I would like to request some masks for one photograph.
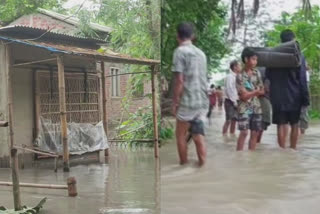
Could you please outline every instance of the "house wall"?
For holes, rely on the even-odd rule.
[[[32,27],[37,28],[46,29],[50,29],[52,28],[51,32],[56,32],[68,34],[73,34],[77,32],[77,28],[72,25],[69,24],[42,14],[38,13],[34,14],[25,15],[10,23],[10,25],[19,25]]]
[[[34,115],[33,106],[34,108],[33,99],[33,92],[32,81],[33,75],[31,69],[13,69],[13,106],[14,122],[15,144],[19,145],[24,144],[32,147],[33,141],[33,135],[34,125],[33,121]]]
[[[128,75],[124,75],[120,76],[120,97],[113,97],[111,96],[112,92],[111,77],[107,77],[106,79],[107,97],[107,110],[108,124],[113,125],[113,124],[117,125],[119,124],[115,121],[119,121],[122,116],[124,120],[125,119],[129,116],[125,114],[123,116],[122,114],[123,110],[122,105],[122,100],[125,95],[127,91],[129,82],[128,83],[130,76]],[[151,100],[147,97],[143,97],[139,98],[133,98],[129,107],[129,112],[133,113],[135,112],[140,108],[151,105]],[[110,75],[110,69],[113,67],[119,68],[121,73],[123,72],[124,66],[123,64],[111,63],[109,63],[105,62],[105,66],[106,76]],[[151,92],[151,81],[147,81],[144,85],[144,94],[150,94]]]

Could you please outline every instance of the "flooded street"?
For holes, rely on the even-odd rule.
[[[307,131],[306,135],[300,140],[297,152],[290,149],[283,150],[279,149],[276,140],[276,129],[274,125],[263,135],[262,144],[258,145],[256,152],[251,152],[246,150],[242,152],[236,152],[236,140],[228,139],[227,141],[222,138],[221,130],[225,113],[215,110],[213,117],[213,125],[207,129],[207,149],[208,153],[207,164],[202,168],[196,167],[196,155],[193,143],[189,147],[190,164],[181,167],[177,164],[178,160],[176,146],[173,142],[162,147],[161,152],[161,214],[182,214],[189,213],[210,214],[214,213],[221,214],[299,214],[303,213],[318,214],[320,206],[320,145],[319,141],[320,137],[319,124],[313,124]]]
[[[63,173],[61,168],[58,173],[54,173],[53,170],[37,169],[26,169],[20,171],[20,182],[24,182],[60,184],[66,184],[66,179],[70,176],[75,176],[77,180],[78,196],[75,198],[67,197],[67,190],[62,190],[21,188],[22,204],[30,206],[34,206],[44,197],[48,198],[41,213],[50,214],[93,214],[97,213],[102,214],[121,214],[123,213],[156,214],[160,213],[160,209],[159,200],[160,196],[159,191],[160,186],[159,179],[155,179],[158,172],[155,171],[156,163],[153,156],[153,149],[147,148],[126,149],[112,148],[108,164],[99,164],[83,165],[72,167],[70,173]],[[0,186],[0,204],[9,208],[13,207],[12,187]],[[11,180],[10,169],[0,169],[0,181],[7,181]]]

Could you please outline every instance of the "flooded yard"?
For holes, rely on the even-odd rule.
[[[189,155],[191,163],[185,166],[179,166],[175,141],[161,148],[161,214],[178,214],[193,213],[210,214],[214,213],[221,214],[299,214],[303,213],[314,214],[319,213],[320,189],[320,138],[319,125],[313,124],[307,131],[307,135],[300,139],[297,152],[290,149],[283,150],[278,148],[276,137],[276,129],[273,125],[264,135],[261,144],[257,146],[257,152],[244,151],[236,153],[236,139],[223,139],[221,132],[223,123],[224,113],[216,110],[213,116],[213,125],[207,129],[207,163],[202,169],[196,166],[197,159],[193,143],[189,145]]]
[[[125,213],[156,214],[160,213],[160,209],[159,200],[160,196],[159,192],[160,184],[156,176],[159,173],[155,170],[158,166],[153,157],[153,149],[145,148],[128,149],[112,148],[108,164],[99,164],[83,165],[72,167],[70,173],[62,173],[61,168],[57,174],[53,170],[37,169],[30,169],[20,170],[20,182],[26,182],[50,184],[66,184],[67,177],[75,176],[77,180],[78,196],[75,198],[67,197],[67,190],[62,190],[21,188],[22,204],[30,206],[34,206],[44,197],[48,198],[41,213],[52,214],[60,214],[64,213],[73,214],[92,214],[96,213],[103,214],[120,214]],[[12,188],[0,186],[0,204],[9,208],[13,208],[13,203]],[[0,169],[0,181],[7,181],[11,180],[11,174],[9,169]]]

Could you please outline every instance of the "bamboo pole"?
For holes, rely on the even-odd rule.
[[[155,81],[156,77],[156,66],[151,66],[151,70],[152,96],[152,104],[153,116],[154,134],[154,154],[155,158],[158,158],[159,156],[159,142],[158,129],[158,125],[157,108],[157,103],[156,98],[157,100],[156,87]]]
[[[121,73],[113,75],[110,75],[104,76],[108,78],[109,77],[120,76],[125,75],[129,75],[134,74],[132,75],[137,74],[149,73],[151,72],[130,72],[126,73]]]
[[[14,63],[13,67],[17,67],[22,66],[33,64],[44,62],[52,61],[56,60],[56,58],[52,58],[50,59],[40,60],[23,63],[15,64]]]
[[[12,61],[11,57],[10,46],[6,45],[6,53],[7,77],[8,97],[9,125],[10,150],[11,164],[12,177],[13,187],[13,192],[14,206],[15,210],[22,210],[20,194],[19,179],[18,158],[17,153],[17,149],[14,148],[14,133],[13,114],[13,110],[12,79]]]
[[[102,92],[103,108],[103,124],[106,136],[108,132],[108,128],[107,119],[108,121],[107,114],[107,94],[106,81],[105,66],[103,61],[101,61],[102,80]]]
[[[56,158],[60,156],[58,155],[52,154],[50,153],[42,152],[32,149],[25,147],[22,146],[22,147],[15,145],[14,146],[15,149],[20,149],[24,151],[27,151],[32,152],[38,154],[44,155],[49,157],[53,157]]]
[[[58,71],[59,97],[60,111],[61,131],[61,136],[63,147],[63,170],[64,172],[68,172],[70,171],[69,160],[69,152],[67,134],[67,127],[66,108],[65,87],[64,66],[63,58],[61,55],[57,56]]]
[[[34,96],[34,123],[35,129],[34,136],[34,140],[39,136],[40,124],[40,95],[39,82],[37,76],[37,72],[34,68],[33,73],[33,78]]]
[[[40,188],[51,189],[64,189],[68,190],[68,194],[70,197],[74,197],[77,196],[77,187],[76,182],[77,184],[75,177],[69,177],[67,180],[67,185],[46,184],[27,183],[20,183],[19,186],[22,187]],[[1,182],[0,180],[0,186],[13,186],[13,183],[11,182]]]
[[[146,142],[144,143],[154,142],[154,139],[138,139],[130,140],[116,139],[107,140],[110,142]]]

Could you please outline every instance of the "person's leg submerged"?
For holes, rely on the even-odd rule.
[[[295,149],[296,149],[297,144],[299,136],[299,125],[297,124],[293,124],[295,125],[291,125],[290,141],[290,148]]]
[[[277,125],[277,131],[278,143],[281,148],[285,148],[285,145],[288,133],[288,125],[286,124],[281,124]]]
[[[228,130],[230,125],[230,120],[226,120],[223,126],[223,130],[222,133],[224,136],[227,135]]]
[[[232,120],[231,123],[230,129],[230,133],[231,135],[235,135],[236,125],[237,121],[236,120]]]
[[[248,130],[241,130],[238,138],[237,145],[237,151],[241,151],[243,150],[245,141],[248,134]]]
[[[187,148],[186,135],[190,126],[190,125],[188,122],[182,121],[177,120],[176,131],[176,135],[178,152],[181,166],[182,165],[185,164],[188,162],[187,153]]]
[[[199,162],[199,166],[201,166],[205,164],[206,158],[206,147],[204,137],[203,135],[196,134],[198,135],[193,135],[193,139],[195,143],[196,147],[197,154]]]
[[[259,133],[260,132],[256,131],[251,130],[250,135],[249,146],[249,150],[250,150],[254,151],[255,150],[258,137]]]

